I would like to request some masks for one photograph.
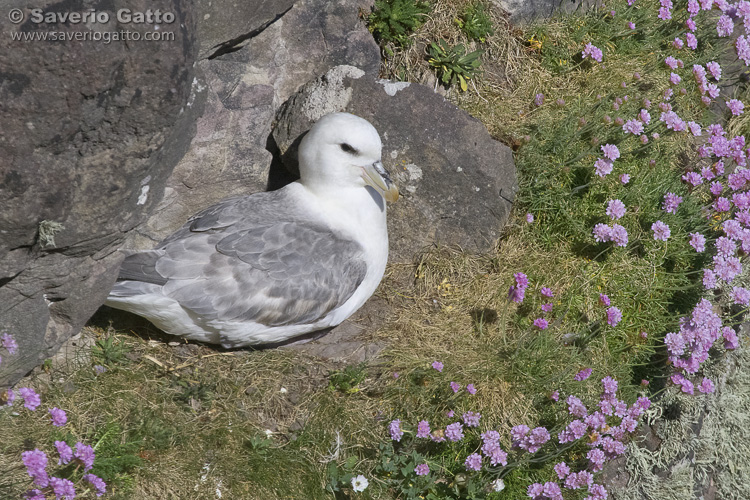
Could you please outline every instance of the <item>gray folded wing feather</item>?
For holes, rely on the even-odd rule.
[[[328,229],[305,220],[302,214],[288,212],[295,205],[286,200],[284,190],[225,200],[192,217],[182,228],[162,242],[155,251],[131,253],[123,263],[119,280],[112,294],[133,296],[148,283],[148,291],[161,284],[161,292],[207,320],[253,321],[269,326],[313,323],[347,301],[363,281],[367,268],[360,244],[336,235]]]
[[[121,265],[118,277],[118,281],[131,280],[155,284],[158,285],[164,285],[167,281],[165,277],[156,272],[155,267],[157,261],[165,252],[158,250],[140,252],[134,251],[126,251],[126,257]]]
[[[159,258],[155,268],[158,274],[167,278],[163,293],[208,320],[252,321],[269,326],[312,323],[322,318],[332,310],[346,302],[361,284],[366,272],[366,266],[360,245],[355,242],[338,237],[325,228],[294,222],[283,222],[230,233],[194,233],[192,237],[172,242],[163,248],[165,255]]]

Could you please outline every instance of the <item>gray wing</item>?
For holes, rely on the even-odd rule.
[[[156,250],[143,252],[133,251],[125,251],[126,257],[121,265],[118,277],[118,281],[136,281],[160,285],[166,284],[166,278],[157,273],[155,268],[157,260],[165,253],[161,251]]]
[[[304,219],[304,214],[290,212],[294,207],[294,200],[289,197],[286,190],[282,189],[276,191],[256,193],[252,195],[226,199],[190,217],[182,227],[159,244],[156,249],[161,249],[170,243],[188,237],[193,233],[223,231],[230,227],[235,230],[252,228],[260,225],[291,220],[300,220]]]
[[[283,196],[277,191],[224,201],[191,218],[186,225],[164,241],[155,250],[128,255],[123,263],[118,284],[113,290],[112,295],[132,295],[161,284],[162,293],[177,300],[181,305],[208,320],[254,321],[269,326],[313,323],[348,300],[364,279],[367,268],[361,246],[356,242],[342,238],[326,228],[304,220],[289,220],[293,215],[284,212]]]
[[[165,255],[156,262],[156,271],[169,280],[163,287],[163,293],[208,320],[252,321],[269,326],[313,323],[347,301],[363,281],[366,271],[366,265],[360,244],[338,237],[325,228],[294,222],[284,222],[235,232],[196,235],[192,238],[175,241],[163,248]]]

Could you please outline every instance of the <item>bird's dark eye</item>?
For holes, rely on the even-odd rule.
[[[340,146],[343,151],[350,154],[358,154],[357,150],[348,144],[346,143],[341,143]]]

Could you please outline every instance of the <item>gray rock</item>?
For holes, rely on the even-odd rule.
[[[160,197],[168,175],[187,147],[195,119],[188,104],[193,78],[191,67],[196,54],[191,4],[174,0],[114,1],[107,4],[38,2],[33,6],[47,12],[86,12],[90,7],[109,15],[109,22],[35,24],[25,3],[17,2],[26,19],[17,25],[5,21],[5,34],[0,39],[0,194],[0,330],[14,334],[21,348],[17,356],[4,355],[0,370],[0,386],[12,383],[57,349],[82,326],[104,300],[116,276],[120,258],[116,251],[127,233],[144,219]],[[129,29],[129,37],[157,32],[153,23],[118,23],[116,11],[123,8],[144,12],[148,9],[174,13],[175,21],[158,25],[158,34],[174,33],[174,40],[129,42],[112,40],[14,41],[11,36],[40,36],[51,32],[114,33]]]
[[[383,140],[383,161],[402,193],[402,198],[390,205],[388,218],[391,262],[412,262],[415,255],[424,248],[435,244],[457,246],[472,252],[484,252],[492,249],[509,214],[517,187],[515,170],[511,150],[490,137],[484,125],[427,88],[417,84],[379,80],[353,67],[339,66],[306,86],[282,107],[274,133],[274,138],[290,170],[296,170],[296,153],[294,145],[315,120],[330,111],[347,111],[367,119],[377,128]]]
[[[294,4],[296,0],[258,0],[252,1],[222,0],[212,0],[198,3],[198,37],[200,46],[199,59],[214,57],[230,51],[244,41],[258,34],[285,14]]]
[[[595,6],[602,4],[601,0],[491,0],[494,4],[510,14],[510,21],[515,24],[529,23],[538,20],[549,18],[558,13],[572,13],[581,10],[586,10]]]
[[[216,47],[216,41],[230,33],[233,37],[198,63],[201,98],[206,100],[205,111],[198,121],[196,134],[187,153],[168,180],[163,201],[127,247],[141,249],[150,248],[180,227],[191,215],[225,198],[276,188],[291,180],[285,175],[275,179],[271,169],[273,145],[268,143],[275,110],[305,83],[339,64],[356,65],[372,75],[377,74],[380,62],[379,49],[359,16],[359,10],[367,5],[353,0],[332,3],[325,0],[301,0],[289,8],[285,2],[263,4],[263,15],[257,20],[248,21],[231,15],[232,26],[228,28],[220,23],[201,24],[200,34],[211,43],[202,46]],[[219,18],[234,7],[225,1],[202,5],[208,21]],[[274,12],[281,12],[280,18],[272,17]]]

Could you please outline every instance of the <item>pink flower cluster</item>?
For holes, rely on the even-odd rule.
[[[500,438],[499,432],[492,430],[482,433],[480,437],[484,441],[481,450],[484,456],[488,458],[492,466],[497,465],[498,463],[504,466],[507,465],[507,454],[500,446],[499,440]]]
[[[618,199],[608,201],[607,207],[605,213],[613,220],[619,219],[624,216],[626,212],[626,208],[623,202]]]
[[[688,374],[695,374],[699,369],[702,363],[708,359],[709,351],[716,341],[723,338],[725,349],[735,349],[739,342],[735,331],[731,326],[722,327],[722,320],[713,310],[711,303],[703,298],[695,307],[690,318],[685,317],[681,318],[679,331],[668,333],[665,337],[664,341],[669,353],[669,360],[676,369]],[[692,394],[693,385],[686,379],[682,373],[677,372],[671,377],[674,383],[681,386],[684,392]]]
[[[550,435],[548,430],[544,427],[537,427],[532,430],[527,425],[516,425],[511,430],[512,446],[529,452],[530,453],[536,453],[541,447],[545,443],[550,440]]]
[[[622,226],[618,224],[614,224],[611,226],[601,223],[595,225],[593,231],[594,239],[598,242],[607,242],[612,241],[618,246],[625,247],[628,242],[628,234],[626,229]]]
[[[26,492],[24,498],[42,500],[54,494],[56,499],[63,499],[72,500],[76,495],[75,484],[68,479],[50,476],[47,470],[48,458],[45,452],[35,448],[34,450],[26,451],[21,454],[21,458],[29,476],[37,487]],[[93,448],[80,442],[77,443],[75,453],[65,441],[54,441],[59,456],[58,465],[65,465],[74,460],[87,472],[93,468],[95,456]],[[13,406],[17,396],[23,399],[25,408],[34,412],[41,404],[41,397],[32,388],[22,387],[15,390],[9,388],[6,393],[7,401],[5,406]],[[48,409],[52,426],[63,427],[67,422],[67,413],[63,410],[55,407]],[[82,479],[88,482],[95,488],[97,497],[102,496],[106,491],[106,484],[102,479],[93,474],[85,474]],[[8,351],[11,355],[17,352],[18,346],[13,337],[7,333],[3,333],[0,337],[0,345]]]
[[[519,272],[514,275],[516,284],[510,287],[509,291],[508,296],[513,302],[520,303],[524,300],[526,287],[527,289],[529,285],[528,278],[524,273]]]
[[[679,206],[682,202],[683,198],[671,192],[667,192],[664,197],[664,200],[662,205],[662,209],[668,213],[675,214]]]
[[[588,57],[598,62],[602,62],[603,58],[603,52],[598,48],[589,42],[585,46],[582,52],[582,58],[585,59]]]
[[[577,418],[569,423],[565,429],[558,434],[558,441],[562,444],[578,440],[588,434],[592,437],[587,445],[591,448],[587,454],[591,470],[595,472],[601,470],[605,462],[622,454],[625,450],[623,439],[630,433],[635,431],[638,419],[651,403],[648,398],[642,397],[630,407],[624,402],[618,399],[616,395],[618,385],[616,380],[606,376],[602,381],[603,391],[598,404],[599,410],[590,413],[582,402],[576,396],[569,396],[567,400],[569,413]],[[558,464],[556,471],[559,478],[563,479],[570,474],[570,470],[563,464]],[[566,487],[582,487],[577,474],[566,483]],[[620,423],[608,422],[608,418],[612,419],[618,418]]]
[[[38,449],[22,452],[22,461],[35,486],[51,492],[59,499],[66,498],[71,499],[76,496],[74,483],[67,479],[50,476],[47,471],[48,457],[44,452]],[[93,466],[95,456],[93,448],[80,442],[76,443],[76,450],[74,455],[67,443],[56,440],[55,444],[60,458],[58,464],[67,464],[74,460],[84,467],[84,471],[90,470]],[[84,480],[90,483],[96,490],[96,496],[100,498],[106,491],[106,483],[96,475],[90,473],[83,476]],[[27,498],[46,498],[45,491],[34,489],[27,492]]]

